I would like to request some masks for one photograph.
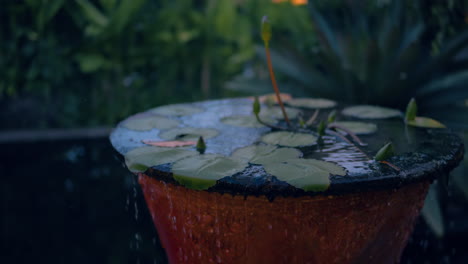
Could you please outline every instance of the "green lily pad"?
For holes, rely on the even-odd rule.
[[[186,116],[191,115],[205,111],[202,108],[188,105],[165,105],[167,106],[163,106],[152,109],[150,112],[157,114],[168,116]]]
[[[228,116],[221,119],[221,122],[228,125],[245,127],[258,128],[264,127],[264,125],[258,122],[258,121],[254,115],[236,115],[232,116]],[[270,124],[275,124],[276,122],[274,119],[266,117],[261,115],[260,117],[262,121],[267,123]]]
[[[159,135],[160,138],[167,140],[190,141],[197,141],[201,135],[205,140],[206,139],[212,138],[217,136],[219,133],[218,131],[214,129],[202,128],[182,127],[184,128],[176,128],[161,132]]]
[[[165,117],[155,116],[147,116],[143,117],[138,117],[132,118],[128,120],[123,123],[123,126],[131,130],[144,131],[150,130],[154,128],[161,130],[173,128],[178,126],[180,122]]]
[[[356,106],[353,106],[343,109],[342,113],[345,115],[363,119],[383,119],[402,116],[400,115],[402,114],[399,110],[395,109],[369,105],[360,105]]]
[[[369,134],[375,133],[377,130],[377,125],[372,123],[361,122],[347,121],[339,121],[332,123],[343,127],[358,135]]]
[[[287,159],[298,158],[302,156],[302,154],[299,150],[292,148],[278,148],[272,145],[252,145],[242,148],[238,149],[232,153],[231,157],[249,162],[253,164],[258,164],[260,165],[268,163],[275,163],[282,162]]]
[[[216,184],[216,181],[227,176],[231,176],[245,169],[248,163],[237,159],[230,158],[215,154],[205,154],[203,155],[198,155],[189,157],[175,162],[172,167],[173,176],[176,181],[188,188],[198,190],[204,190]]]
[[[266,172],[274,176],[280,180],[289,183],[289,184],[306,191],[324,191],[329,188],[330,182],[329,176],[332,174],[344,176],[346,173],[345,169],[333,163],[329,162],[311,159],[289,159],[282,163],[268,163],[263,165]]]
[[[289,147],[293,147],[308,146],[316,144],[318,138],[316,136],[310,134],[281,131],[269,133],[261,137],[261,141],[268,144],[275,145],[285,146]]]
[[[262,108],[260,115],[262,117],[270,117],[276,119],[284,119],[284,116],[280,107],[276,106],[272,107],[266,107]],[[301,112],[301,110],[288,107],[284,107],[289,119],[295,119]]]
[[[415,119],[406,121],[407,124],[411,126],[419,127],[424,128],[445,128],[447,127],[438,121],[427,117],[415,117]]]
[[[291,106],[296,107],[297,107],[313,109],[323,109],[335,107],[337,103],[334,101],[328,99],[318,98],[294,98],[290,100],[285,103]]]
[[[172,163],[179,160],[187,157],[192,156],[198,154],[194,151],[192,151],[185,149],[176,149],[159,147],[147,146],[137,148],[130,151],[125,154],[125,162],[130,171],[134,172],[143,172],[149,167],[160,165],[168,163]]]

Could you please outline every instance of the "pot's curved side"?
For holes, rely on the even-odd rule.
[[[407,185],[395,190],[391,190],[355,193],[337,196],[291,197],[278,197],[271,203],[266,197],[244,196],[192,190],[160,181],[140,173],[139,181],[162,244],[166,250],[170,263],[398,263],[403,249],[411,232],[414,222],[420,211],[429,186],[429,181]]]

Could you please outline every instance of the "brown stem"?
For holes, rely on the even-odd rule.
[[[400,171],[400,168],[391,163],[387,161],[379,161],[379,163],[385,164],[394,169],[397,171]]]
[[[354,144],[351,141],[341,134],[337,132],[332,130],[328,130],[327,133],[332,135],[338,137],[346,142],[351,145],[355,146],[359,151],[360,152],[366,156],[370,161],[371,159],[367,154]]]
[[[355,142],[356,141],[359,145],[363,146],[366,146],[367,144],[361,141],[359,137],[354,133],[348,129],[342,126],[335,123],[329,123],[327,127],[331,129],[332,128],[336,128],[342,130],[351,136]]]
[[[281,99],[280,92],[278,88],[273,70],[272,65],[270,53],[269,48],[267,43],[265,43],[265,48],[267,60],[268,70],[269,68],[270,77],[277,99],[281,109],[286,122],[289,125],[287,126],[291,126],[291,124],[288,117],[284,107],[284,105]]]

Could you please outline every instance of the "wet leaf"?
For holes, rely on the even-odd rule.
[[[376,125],[372,123],[361,122],[347,121],[338,121],[340,122],[335,122],[332,124],[336,124],[345,128],[358,135],[375,133],[377,130],[377,125]]]
[[[267,117],[277,119],[284,119],[284,116],[280,107],[276,106],[272,107],[263,108],[260,116],[263,120],[263,117]],[[289,118],[292,119],[296,118],[302,110],[286,107],[285,106],[285,110]]]
[[[395,109],[369,105],[360,105],[356,106],[353,106],[345,108],[342,112],[345,115],[363,119],[383,119],[401,116],[401,112],[399,110]]]
[[[447,127],[438,121],[427,117],[415,117],[415,119],[413,120],[407,121],[406,123],[411,126],[425,128],[445,128]]]
[[[193,141],[158,141],[146,140],[142,140],[143,143],[148,145],[162,147],[166,147],[170,148],[177,147],[189,146],[193,146],[197,144],[197,142]]]
[[[278,132],[273,132],[262,136],[261,141],[265,143],[273,145],[277,145],[291,147],[308,146],[316,144],[317,140],[316,136],[309,134],[280,131]]]
[[[200,136],[201,136],[206,139],[212,138],[217,136],[219,133],[218,131],[214,129],[202,128],[182,127],[184,128],[176,128],[161,132],[159,135],[160,138],[167,140],[193,141],[197,141]]]
[[[173,176],[176,181],[188,188],[198,190],[204,190],[216,184],[216,181],[222,178],[233,175],[245,169],[247,162],[222,156],[215,154],[206,154],[202,155],[198,155],[189,157],[175,162],[172,167]]]
[[[233,115],[235,116],[230,116],[222,118],[221,122],[228,125],[244,127],[257,128],[265,127],[263,124],[259,123],[255,116],[253,115]],[[261,120],[266,123],[271,124],[275,124],[276,122],[274,119],[266,117],[267,116],[261,115],[260,116]]]
[[[270,163],[275,163],[282,162],[288,159],[297,158],[301,157],[302,153],[298,150],[293,148],[278,148],[272,145],[253,145],[238,149],[233,152],[231,156],[235,158],[249,162],[253,164],[258,164],[260,165]]]
[[[193,155],[197,155],[196,152],[184,149],[165,148],[161,147],[147,146],[137,148],[130,151],[125,154],[125,162],[130,171],[135,172],[143,172],[149,167],[160,165],[168,163],[172,163],[176,161]]]
[[[135,117],[128,120],[123,123],[123,126],[129,129],[139,131],[145,131],[150,130],[154,128],[161,130],[173,128],[178,126],[180,122],[165,117],[155,116],[147,116],[143,117]]]
[[[168,116],[186,116],[191,115],[205,111],[202,108],[189,105],[165,105],[167,106],[163,106],[152,109],[150,112],[157,114]]]
[[[328,99],[318,98],[295,98],[285,102],[289,105],[295,107],[307,108],[312,109],[323,109],[335,107],[337,103],[334,101]]]
[[[391,141],[390,143],[385,144],[377,153],[374,158],[377,161],[384,161],[395,155],[394,147]]]
[[[222,123],[234,126],[248,127],[255,128],[260,128],[265,126],[259,123],[255,116],[256,115],[237,115],[229,116],[225,117],[220,120]],[[282,113],[281,108],[276,106],[274,107],[268,107],[262,108],[259,116],[262,121],[268,124],[272,124],[272,125],[277,123],[276,119],[283,119],[284,117]],[[297,109],[289,108],[285,108],[287,115],[291,118],[296,118],[301,111]]]
[[[276,177],[280,180],[284,181],[298,188],[308,191],[323,191],[329,188],[330,182],[330,174],[343,176],[346,175],[345,169],[333,163],[329,162],[311,159],[291,159],[281,163],[269,163],[264,165],[266,172]]]

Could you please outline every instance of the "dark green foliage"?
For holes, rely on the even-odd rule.
[[[458,9],[465,10],[464,1],[416,1],[394,0],[379,4],[375,1],[341,1],[339,6],[329,4],[324,5],[319,1],[309,1],[309,10],[314,29],[309,33],[319,37],[320,48],[313,51],[298,51],[289,47],[277,48],[273,58],[275,69],[287,76],[310,96],[325,97],[351,103],[374,104],[404,109],[410,98],[414,97],[418,100],[421,113],[460,126],[468,124],[468,116],[458,113],[467,111],[463,103],[468,96],[468,90],[465,86],[468,79],[468,59],[466,55],[468,43],[468,32],[463,14]],[[436,22],[430,13],[440,9],[448,11],[438,17],[446,17],[447,20]]]
[[[147,0],[88,0],[64,1],[29,0],[25,1],[6,1],[0,9],[0,107],[2,128],[110,125],[133,113],[162,104],[213,97],[226,96],[221,88],[224,81],[240,71],[245,62],[253,56],[252,38],[248,6],[231,1]]]

